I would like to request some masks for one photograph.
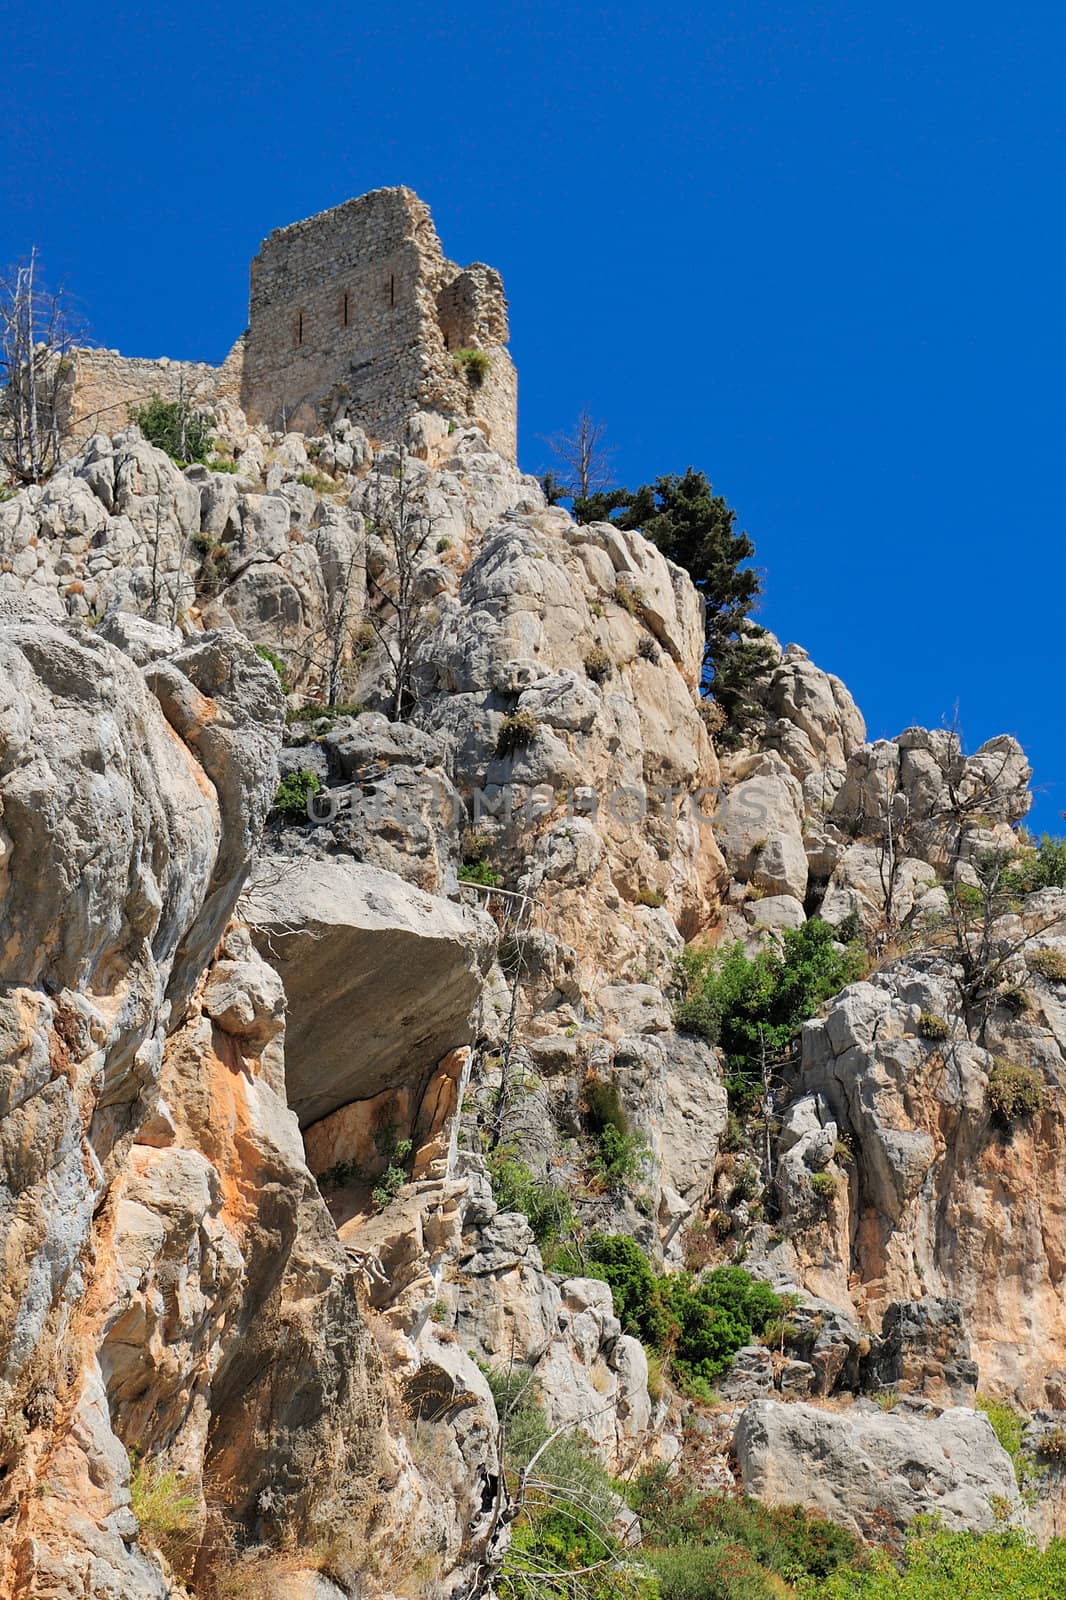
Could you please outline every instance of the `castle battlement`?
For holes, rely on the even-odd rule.
[[[445,257],[427,206],[408,188],[379,189],[269,234],[251,264],[248,328],[222,366],[125,358],[113,351],[83,350],[74,353],[69,433],[73,439],[123,426],[129,407],[155,395],[207,404],[236,399],[253,423],[276,430],[314,432],[346,414],[374,438],[397,438],[414,412],[434,412],[451,422],[481,426],[493,448],[512,462],[516,456],[517,377],[507,349],[507,303],[500,274],[480,262],[463,269]],[[457,351],[483,351],[486,363],[456,362]]]

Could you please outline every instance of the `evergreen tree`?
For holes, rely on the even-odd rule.
[[[609,520],[624,529],[641,531],[663,554],[686,570],[704,599],[706,611],[703,683],[709,687],[735,730],[758,717],[760,709],[751,694],[752,684],[764,673],[773,658],[760,629],[750,621],[750,612],[761,591],[758,573],[748,564],[756,552],[746,532],[737,529],[736,513],[722,496],[715,494],[705,474],[689,467],[683,476],[664,475],[632,492],[621,488],[574,500],[574,515],[580,523]]]

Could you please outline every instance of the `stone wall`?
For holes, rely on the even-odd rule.
[[[113,434],[127,424],[130,407],[140,405],[156,396],[168,401],[184,400],[194,406],[213,406],[223,400],[239,400],[244,339],[238,341],[222,366],[175,360],[124,357],[116,350],[81,348],[72,353],[72,380],[65,396],[63,434],[68,443],[77,445],[99,432]]]
[[[493,269],[477,264],[463,271],[445,259],[427,207],[407,188],[380,189],[269,235],[252,264],[249,327],[241,402],[252,421],[278,428],[311,430],[344,411],[376,438],[395,437],[413,412],[430,411],[482,425],[495,449],[514,459],[516,380],[507,350],[507,311],[501,278]],[[479,384],[457,371],[453,352],[471,345],[486,350],[490,370]]]
[[[507,305],[500,273],[478,262],[463,270],[445,258],[427,207],[407,188],[380,189],[268,235],[252,264],[249,327],[220,368],[201,363],[123,357],[115,350],[83,349],[75,352],[63,431],[68,444],[80,444],[97,432],[115,433],[127,423],[130,408],[155,396],[210,406],[229,400],[241,403],[251,422],[274,429],[315,433],[339,415],[348,415],[376,439],[398,439],[412,414],[430,412],[461,424],[475,423],[504,458],[516,460],[517,378],[507,347]],[[475,346],[490,358],[485,374],[458,368],[455,353]]]

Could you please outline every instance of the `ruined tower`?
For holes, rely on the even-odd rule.
[[[513,461],[516,453],[516,372],[507,351],[507,306],[500,274],[481,263],[462,269],[445,258],[427,206],[407,187],[380,189],[270,234],[252,263],[249,324],[244,346],[241,403],[251,421],[272,427],[312,431],[343,413],[376,438],[396,437],[413,411],[434,412],[449,421],[478,424],[495,450]]]

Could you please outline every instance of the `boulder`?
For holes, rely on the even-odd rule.
[[[978,1367],[972,1359],[959,1301],[926,1295],[922,1300],[891,1303],[883,1314],[881,1343],[868,1370],[874,1381],[903,1393],[924,1396],[940,1404],[971,1405],[978,1383]]]
[[[473,1041],[472,1015],[482,978],[495,952],[495,926],[485,914],[430,895],[376,868],[339,857],[324,860],[267,858],[258,866],[247,895],[247,919],[256,943],[282,976],[289,1008],[286,1072],[290,1104],[306,1126],[351,1101],[370,1098],[389,1088],[419,1082],[450,1050]]]
[[[1006,1506],[1009,1523],[1024,1526],[1024,1514],[1013,1467],[984,1413],[956,1407],[930,1419],[856,1408],[848,1412],[826,1412],[808,1404],[760,1399],[748,1406],[738,1421],[734,1441],[745,1491],[768,1504],[798,1504],[847,1528],[861,1538],[883,1537],[890,1528],[902,1533],[919,1515],[937,1513],[947,1530],[985,1533],[999,1525],[999,1506]]]

